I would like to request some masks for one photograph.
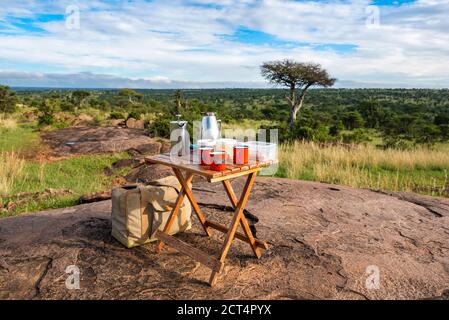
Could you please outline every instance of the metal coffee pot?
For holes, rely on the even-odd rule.
[[[203,114],[201,126],[201,139],[204,140],[211,140],[215,142],[216,141],[221,137],[221,120],[217,120],[216,118],[216,114],[213,112],[205,112]]]

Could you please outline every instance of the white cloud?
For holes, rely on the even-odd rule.
[[[148,2],[139,0],[131,2],[78,1],[81,11],[81,30],[66,30],[64,21],[40,22],[38,26],[48,31],[44,33],[19,32],[13,24],[9,26],[15,31],[11,34],[0,33],[0,62],[0,69],[7,71],[28,71],[31,65],[33,70],[75,73],[86,71],[103,74],[110,74],[122,79],[139,79],[169,83],[185,82],[220,83],[229,81],[252,82],[262,81],[257,67],[264,61],[288,57],[303,61],[315,61],[321,63],[337,78],[357,81],[405,84],[406,80],[412,85],[449,85],[449,66],[446,62],[449,54],[449,1],[422,0],[402,6],[382,6],[379,28],[368,28],[365,24],[367,18],[365,9],[372,2],[368,0],[334,1],[314,1],[249,0],[243,1],[229,0],[217,2],[203,0],[189,1],[158,1]],[[33,17],[42,13],[63,14],[69,1],[7,1],[0,10],[0,22],[8,23],[8,17]],[[266,33],[281,40],[308,43],[292,46],[252,44],[223,39],[223,35],[232,35],[240,26]],[[318,44],[354,45],[358,48],[350,52],[316,49]]]

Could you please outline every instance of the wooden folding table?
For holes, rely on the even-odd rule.
[[[268,249],[266,242],[254,238],[244,213],[245,206],[247,202],[258,172],[264,167],[271,165],[273,161],[257,162],[250,163],[247,165],[227,165],[227,170],[223,172],[212,171],[207,167],[196,164],[191,161],[181,160],[176,157],[172,158],[167,154],[144,158],[148,163],[165,165],[172,168],[182,187],[180,191],[174,207],[165,227],[163,231],[157,231],[155,235],[158,240],[158,251],[162,250],[164,243],[187,255],[206,266],[212,270],[209,283],[212,286],[216,283],[217,279],[223,268],[225,259],[234,238],[247,242],[255,255],[258,259],[261,255],[260,249]],[[171,227],[175,220],[185,196],[188,198],[206,234],[211,237],[211,228],[227,234],[218,259],[168,234]],[[199,206],[192,191],[191,186],[192,180],[194,175],[204,176],[210,183],[222,182],[225,190],[235,211],[229,228],[217,222],[207,220]],[[232,187],[230,180],[242,176],[248,176],[240,199],[238,199]],[[243,233],[237,231],[239,224],[242,227]]]

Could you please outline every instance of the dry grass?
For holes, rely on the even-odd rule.
[[[7,116],[1,115],[0,116],[0,129],[12,130],[17,128],[17,122],[15,119],[6,117]]]
[[[13,152],[6,153],[0,153],[0,195],[8,195],[10,192],[14,183],[20,179],[22,175],[25,161],[19,157],[17,153]]]
[[[409,151],[393,150],[380,150],[370,146],[355,146],[351,148],[340,146],[323,147],[313,143],[301,142],[296,142],[292,144],[281,145],[279,155],[281,170],[280,175],[290,178],[311,180],[345,185],[362,188],[369,188],[396,191],[410,191],[436,195],[447,195],[449,164],[449,153],[443,150],[431,150],[423,148]]]

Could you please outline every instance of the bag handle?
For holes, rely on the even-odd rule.
[[[141,234],[144,234],[149,236],[149,215],[148,210],[149,198],[149,194],[147,190],[144,189],[146,188],[139,186],[141,187],[138,187],[140,195],[140,199],[141,217]]]
[[[155,186],[170,187],[176,190],[176,191],[179,195],[179,193],[182,187],[181,185],[177,186],[175,186],[172,184],[167,183],[163,183],[157,180],[156,180],[148,183],[147,185]],[[174,178],[176,177],[172,176],[170,176]],[[176,181],[178,181],[177,179]]]

